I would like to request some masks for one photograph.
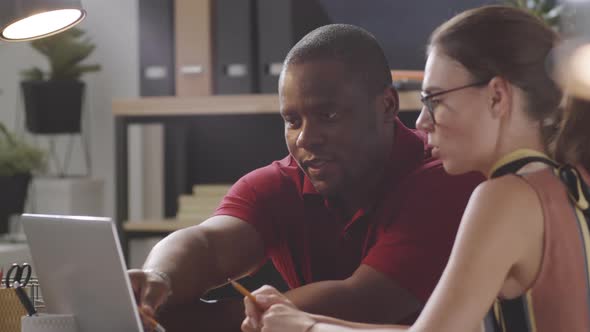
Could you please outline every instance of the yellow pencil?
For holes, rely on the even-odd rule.
[[[148,314],[145,312],[143,308],[139,307],[139,311],[150,323],[155,332],[165,332],[165,329],[153,318]]]
[[[235,281],[230,278],[228,278],[228,280],[236,290],[244,296],[249,298],[258,308],[262,308],[258,302],[257,302],[255,297],[244,287],[242,285]]]

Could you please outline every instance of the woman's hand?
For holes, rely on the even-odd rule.
[[[291,301],[276,289],[270,286],[264,286],[252,293],[256,299],[256,303],[249,299],[248,297],[244,298],[245,310],[246,317],[242,324],[242,331],[246,332],[273,331],[264,326],[263,320],[267,319],[265,313],[271,313],[270,317],[271,321],[275,320],[272,317],[278,313],[276,310],[282,310],[279,308],[289,308],[299,312]]]
[[[316,323],[317,321],[309,314],[287,304],[274,304],[265,312],[262,318],[262,332],[309,332]]]

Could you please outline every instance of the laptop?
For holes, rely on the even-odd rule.
[[[101,332],[108,331],[143,332],[143,329],[129,279],[114,223],[108,218],[69,216],[23,214],[22,221],[33,261],[34,273],[39,279],[45,305],[48,313],[63,314],[71,313],[75,315],[79,332]]]

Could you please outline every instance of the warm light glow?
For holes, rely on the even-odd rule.
[[[570,58],[569,68],[570,66],[569,75],[570,75],[568,87],[571,93],[579,97],[586,98],[590,98],[590,44],[586,44],[576,49]]]
[[[17,40],[29,39],[49,34],[60,30],[80,20],[84,17],[84,13],[77,9],[63,9],[37,14],[26,18],[16,22],[6,27],[2,33],[2,38],[6,39]]]
[[[576,50],[572,56],[571,63],[572,68],[574,73],[581,79],[583,78],[586,83],[590,86],[590,44],[582,46]]]

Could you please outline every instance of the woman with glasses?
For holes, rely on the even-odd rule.
[[[545,68],[546,58],[557,42],[558,36],[540,20],[521,10],[499,6],[489,6],[463,12],[433,31],[428,48],[422,97],[424,105],[416,126],[426,133],[434,155],[440,157],[447,173],[456,174],[478,171],[490,178],[475,190],[465,211],[449,262],[435,290],[414,325],[410,327],[357,324],[298,311],[283,297],[271,287],[265,286],[254,293],[258,303],[245,299],[247,317],[242,326],[244,331],[318,332],[325,331],[474,331],[483,329],[482,321],[493,306],[490,328],[500,331],[590,331],[590,293],[588,273],[590,240],[584,218],[578,218],[567,188],[546,162],[549,144],[555,139],[560,113],[557,109],[563,96]],[[580,148],[570,152],[567,147],[581,135],[588,135],[586,130],[565,130],[558,145],[566,160],[588,166],[588,138],[577,142]],[[517,164],[524,160],[536,160],[537,162]]]

